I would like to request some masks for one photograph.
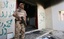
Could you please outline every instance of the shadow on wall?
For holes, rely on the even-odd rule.
[[[36,2],[42,5],[43,7],[44,5],[44,9],[48,8],[49,7],[57,4],[62,2],[63,1],[64,1],[64,0],[47,0],[43,1],[44,0],[40,0],[36,1]]]
[[[64,1],[64,0],[17,0],[20,2],[26,3],[34,6],[38,4],[36,3],[38,3],[44,6],[45,9],[49,7],[57,4],[63,1]]]
[[[44,7],[45,9],[49,7],[57,4],[62,2],[63,1],[64,1],[64,0],[49,0],[50,1],[46,1],[44,4]]]

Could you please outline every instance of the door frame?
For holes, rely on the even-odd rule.
[[[35,23],[36,29],[34,30],[28,31],[25,33],[30,33],[36,31],[38,31],[38,13],[36,12],[35,18],[36,16]],[[16,10],[18,7],[18,0],[16,0]],[[37,10],[36,9],[36,11],[37,11]]]

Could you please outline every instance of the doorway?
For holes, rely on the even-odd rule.
[[[34,6],[29,4],[25,4],[25,9],[27,13],[27,21],[26,19],[27,24],[26,31],[29,31],[37,29],[36,24],[36,20],[37,10],[37,6]]]
[[[38,29],[38,25],[37,22],[38,24],[37,17],[37,6],[32,5],[28,3],[27,3],[17,0],[17,9],[20,3],[24,3],[25,5],[25,7],[24,8],[27,14],[26,22],[27,24],[26,28],[26,32],[29,31],[35,30]]]

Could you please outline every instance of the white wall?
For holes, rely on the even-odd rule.
[[[14,34],[15,28],[15,23],[13,15],[12,17],[13,11],[15,11],[16,5],[16,0],[0,0],[0,37],[3,37],[4,35],[8,35],[5,33],[8,33],[13,32]],[[4,38],[3,39],[7,39],[5,38]],[[1,39],[3,38],[0,38]]]
[[[52,11],[52,16],[53,28],[55,30],[59,30],[64,31],[64,21],[60,21],[59,18],[58,13],[59,15],[59,11],[64,10],[64,1],[60,3],[51,7]]]
[[[37,3],[38,8],[37,6],[38,16],[38,28],[39,30],[44,29],[45,29],[45,11],[42,5],[38,4]]]
[[[48,29],[52,29],[52,14],[51,10],[52,12],[51,7],[49,7],[45,9],[45,15],[46,27]]]
[[[59,30],[64,31],[64,21],[59,20],[59,11],[60,11],[64,10],[64,1],[60,3],[53,6],[49,7],[45,9],[45,13],[46,19],[45,17],[46,24],[46,28],[50,28],[55,30]]]

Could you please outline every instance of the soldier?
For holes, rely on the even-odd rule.
[[[15,35],[14,39],[20,39],[20,33],[21,35],[21,39],[24,39],[25,35],[25,27],[24,23],[21,23],[23,21],[21,21],[23,17],[24,21],[23,22],[25,21],[26,24],[26,17],[27,15],[25,10],[24,9],[24,5],[25,4],[21,3],[19,5],[19,8],[15,11],[13,15],[15,18]]]

